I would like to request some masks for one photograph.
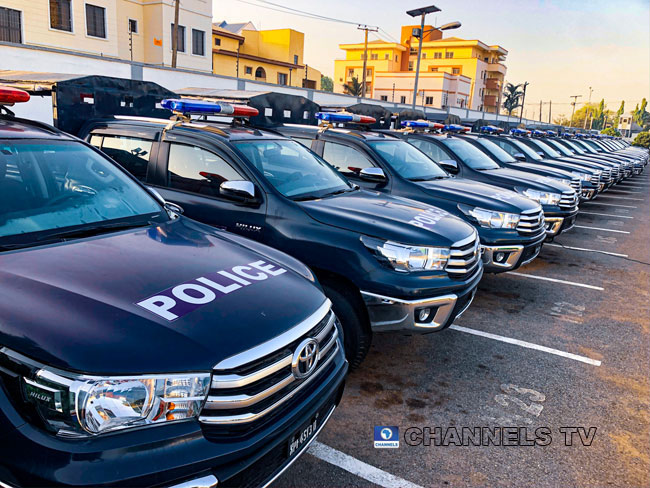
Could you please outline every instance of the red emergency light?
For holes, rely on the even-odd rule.
[[[7,87],[0,86],[0,104],[7,105],[12,105],[15,103],[21,103],[26,102],[30,100],[30,95],[25,91],[18,89]]]

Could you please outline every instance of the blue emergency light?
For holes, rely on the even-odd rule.
[[[556,132],[551,130],[547,130],[546,133],[546,135],[553,137],[554,137],[558,134]]]
[[[177,113],[188,114],[217,114],[235,117],[250,117],[260,114],[256,108],[243,105],[235,105],[223,102],[216,103],[198,100],[172,99],[165,99],[160,102],[162,107]]]
[[[349,123],[349,122],[361,124],[373,124],[377,121],[375,118],[368,116],[355,114],[344,112],[317,112],[315,115],[316,118],[324,122],[337,123]]]
[[[510,134],[513,135],[524,135],[528,133],[528,131],[524,129],[517,128],[513,128],[510,130]]]
[[[489,126],[484,126],[480,127],[480,131],[482,132],[489,133],[498,133],[503,131],[504,130],[500,128],[492,125],[487,125]]]
[[[400,122],[401,127],[414,128],[442,129],[445,127],[443,124],[432,122],[425,120],[406,120]]]
[[[540,137],[545,135],[545,132],[540,130],[533,130],[532,133],[533,136],[540,136]]]
[[[443,128],[444,131],[451,132],[457,132],[464,131],[465,127],[461,125],[455,124],[448,124],[450,125],[445,125]]]

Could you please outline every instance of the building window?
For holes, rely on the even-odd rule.
[[[205,56],[205,32],[197,29],[192,29],[192,55]]]
[[[354,75],[354,69],[349,69],[348,72],[348,77],[353,77]]]
[[[266,74],[264,68],[260,67],[258,67],[255,72],[255,78],[257,79],[266,80]]]
[[[389,58],[389,54],[385,54],[384,57],[385,60],[388,60]]]
[[[250,66],[245,66],[245,74],[248,75],[252,75],[252,67]]]
[[[450,59],[454,57],[454,52],[446,52],[445,54],[445,58]]]
[[[86,23],[87,35],[89,36],[106,39],[105,8],[89,4],[86,4]]]
[[[410,50],[410,55],[416,55],[417,53],[417,48],[413,47],[411,47]]]
[[[371,60],[378,60],[378,54],[376,53],[371,53]]]
[[[214,38],[214,45],[217,46],[221,46],[221,39],[217,38]]]
[[[430,70],[432,72],[438,72],[438,67],[431,67]]]
[[[427,96],[425,99],[425,104],[428,105],[432,105],[433,103],[433,97],[431,96]]]
[[[443,93],[441,103],[442,101],[442,107],[444,108],[447,106],[448,102],[448,93]]]
[[[179,24],[178,26],[177,43],[177,51],[183,53],[185,52],[185,26]],[[172,22],[171,27],[171,39],[173,40],[174,25]]]
[[[422,59],[426,59],[427,56],[426,53],[423,52],[422,55]]]
[[[138,24],[137,20],[132,19],[128,19],[128,32],[133,34],[137,34],[138,32]]]
[[[400,96],[400,103],[406,103],[406,96]]]
[[[398,55],[395,55],[395,62],[398,62]]]
[[[413,61],[409,61],[408,66],[408,71],[413,71]]]
[[[299,57],[298,55],[294,55],[294,64],[297,65],[299,61]]]
[[[381,95],[380,98],[381,101],[387,101],[387,95]]]
[[[278,73],[277,76],[277,84],[282,85],[287,85],[288,83],[288,75],[285,73]]]
[[[366,76],[368,77],[372,77],[372,69],[367,69],[366,72]]]
[[[68,32],[72,32],[72,23],[71,0],[49,0],[50,14],[50,27],[53,29],[60,30]]]
[[[442,52],[435,52],[434,55],[434,59],[441,59],[442,57]]]
[[[0,41],[5,42],[21,44],[22,42],[22,30],[21,13],[20,11],[3,7],[0,7]]]
[[[460,68],[452,68],[452,74],[460,74]]]

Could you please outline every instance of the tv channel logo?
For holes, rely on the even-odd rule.
[[[374,448],[399,448],[399,435],[397,426],[374,426]]]

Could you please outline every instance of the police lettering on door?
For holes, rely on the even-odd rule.
[[[200,307],[212,302],[220,296],[236,292],[257,282],[266,280],[284,274],[286,270],[260,260],[246,265],[235,266],[229,269],[206,274],[194,280],[177,285],[139,302],[136,304],[167,320],[172,321],[187,314]]]

